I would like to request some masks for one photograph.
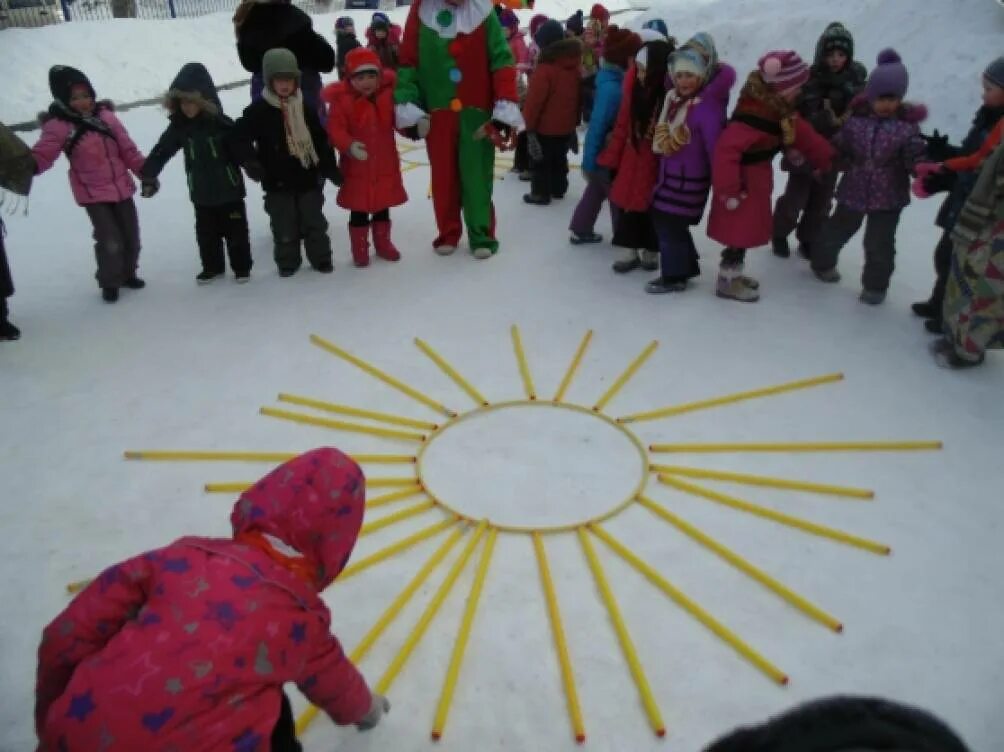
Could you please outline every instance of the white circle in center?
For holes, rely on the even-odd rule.
[[[639,483],[647,478],[647,457],[622,429],[604,419],[587,412],[541,403],[508,405],[470,414],[436,435],[424,452],[420,469],[423,485],[436,499],[465,517],[488,520],[501,527],[549,528],[578,524],[611,512],[640,491]]]

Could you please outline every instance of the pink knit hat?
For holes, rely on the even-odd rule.
[[[794,91],[805,85],[810,75],[809,67],[796,52],[789,50],[770,51],[760,58],[758,62],[758,67],[764,81],[776,92],[781,95]]]

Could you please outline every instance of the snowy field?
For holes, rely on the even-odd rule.
[[[125,462],[123,449],[169,448],[297,451],[330,442],[353,452],[410,452],[414,445],[274,420],[256,413],[283,391],[435,421],[436,414],[309,344],[316,332],[458,410],[473,406],[412,344],[416,336],[428,341],[492,401],[521,398],[522,384],[509,337],[510,324],[518,323],[540,395],[552,396],[587,328],[596,334],[567,399],[589,406],[653,338],[661,343],[647,364],[607,408],[613,416],[840,371],[845,382],[633,426],[642,442],[940,439],[941,453],[653,455],[653,461],[874,488],[875,501],[856,501],[706,482],[717,490],[892,545],[890,558],[839,545],[677,492],[650,479],[647,494],[839,618],[846,630],[839,636],[810,620],[638,505],[609,521],[607,529],[792,677],[788,688],[775,686],[600,543],[596,543],[669,731],[663,741],[653,736],[577,540],[571,533],[546,538],[591,750],[698,750],[720,733],[810,698],[841,692],[878,694],[929,708],[956,727],[975,751],[997,750],[1004,735],[1000,706],[1004,672],[1000,479],[1003,359],[994,353],[983,368],[956,374],[934,367],[920,322],[908,307],[929,292],[936,202],[914,203],[900,223],[898,266],[887,303],[874,310],[857,302],[860,238],[844,251],[841,285],[819,285],[804,262],[753,251],[748,270],[763,283],[763,301],[749,307],[713,297],[717,246],[696,232],[706,272],[685,295],[645,296],[643,273],[614,276],[610,246],[572,247],[565,228],[583,183],[574,175],[568,198],[547,208],[523,206],[525,186],[500,169],[496,192],[502,250],[488,262],[434,256],[428,168],[418,165],[404,175],[411,202],[392,214],[403,262],[352,268],[344,213],[327,201],[337,272],[277,277],[258,186],[248,196],[255,264],[251,284],[198,287],[192,213],[180,158],[166,169],[157,198],[139,202],[144,245],[140,270],[149,287],[106,306],[97,294],[86,214],[72,203],[62,163],[37,181],[28,216],[7,217],[7,245],[18,291],[11,304],[24,339],[0,346],[0,528],[3,532],[0,637],[0,751],[31,750],[35,655],[41,627],[67,603],[65,587],[113,562],[186,534],[227,535],[231,497],[201,493],[204,482],[254,479],[267,465]],[[522,535],[500,535],[446,733],[438,748],[426,740],[474,568],[468,567],[389,694],[394,708],[381,727],[366,735],[318,719],[304,737],[307,750],[562,750],[574,747],[531,541]],[[933,124],[959,139],[979,102],[979,72],[1000,50],[1003,15],[988,0],[843,2],[839,14],[826,1],[667,3],[661,13],[679,38],[704,27],[717,37],[723,57],[745,70],[764,49],[786,44],[809,56],[823,25],[839,16],[859,39],[859,58],[870,67],[880,46],[896,45],[913,74],[910,97],[930,105]],[[614,431],[541,411],[530,416],[499,412],[491,424],[472,421],[429,451],[429,482],[463,512],[495,510],[508,521],[572,521],[616,502],[638,479],[638,461]],[[0,32],[0,120],[16,122],[48,104],[44,70],[55,61],[84,66],[102,95],[122,100],[157,94],[187,59],[204,59],[219,82],[240,77],[225,16],[196,21],[103,23],[111,42],[85,53],[74,25]],[[336,633],[351,649],[438,544],[430,541],[328,591]],[[455,559],[458,545],[360,666],[369,679],[379,679]],[[141,148],[148,151],[167,122],[159,109],[126,112],[122,119]],[[439,519],[437,511],[367,536],[356,550],[361,557]],[[239,114],[246,92],[224,93],[226,111]],[[366,466],[370,475],[401,475],[395,466]],[[404,158],[424,162],[420,149]]]

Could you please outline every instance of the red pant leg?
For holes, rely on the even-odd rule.
[[[431,173],[433,206],[439,234],[433,244],[434,248],[449,244],[455,247],[459,245],[463,227],[461,220],[461,183],[458,161],[458,145],[460,126],[459,114],[448,110],[434,110],[431,114],[431,125],[426,141]]]

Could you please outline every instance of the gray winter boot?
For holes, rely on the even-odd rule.
[[[652,271],[657,271],[659,268],[660,257],[658,251],[639,250],[638,252],[640,265],[643,270],[651,272]]]
[[[886,291],[877,291],[864,289],[861,293],[859,299],[862,302],[866,304],[875,306],[883,303],[886,297]]]
[[[838,270],[835,267],[827,270],[813,270],[815,277],[820,281],[826,283],[837,283],[841,281],[841,276]]]
[[[760,296],[758,290],[748,284],[745,280],[756,281],[749,278],[744,278],[743,271],[743,264],[738,265],[720,266],[716,289],[716,296],[741,302],[750,303],[757,302]]]
[[[640,267],[639,253],[636,249],[624,248],[612,267],[615,272],[622,274],[632,271]]]

